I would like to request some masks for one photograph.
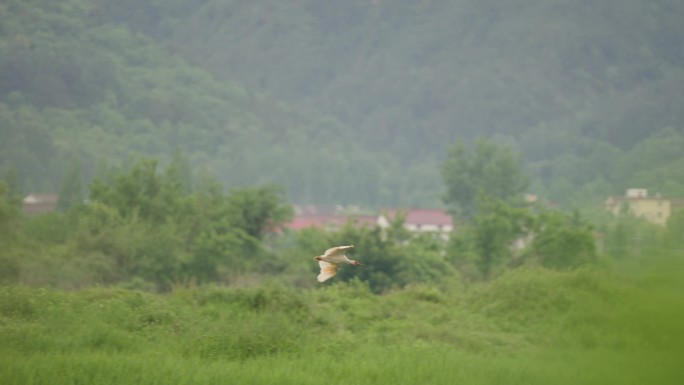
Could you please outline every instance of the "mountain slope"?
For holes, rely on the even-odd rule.
[[[684,48],[679,42],[684,36],[684,5],[677,1],[614,0],[593,4],[557,0],[543,3],[521,0],[505,4],[489,1],[429,1],[411,2],[357,1],[324,3],[314,1],[264,2],[257,5],[223,0],[209,0],[188,11],[185,20],[166,30],[146,25],[159,39],[221,78],[239,78],[250,88],[270,92],[289,103],[328,113],[349,126],[367,149],[389,152],[406,166],[425,159],[438,160],[445,146],[460,138],[495,137],[523,151],[540,191],[562,200],[554,191],[564,180],[572,184],[606,180],[611,194],[619,192],[629,183],[642,183],[656,190],[664,184],[634,177],[617,178],[608,163],[621,163],[620,155],[669,127],[684,134],[684,111],[679,107],[684,101]],[[565,171],[567,159],[587,160],[589,154],[600,161],[584,166],[582,178]],[[684,194],[684,186],[680,185],[663,193]],[[616,155],[606,163],[605,154]]]
[[[427,188],[401,196],[403,178],[386,175],[401,175],[402,169],[379,166],[394,163],[379,154],[371,154],[355,145],[352,133],[336,120],[317,113],[303,113],[262,95],[248,91],[230,80],[220,80],[205,70],[188,64],[186,60],[162,48],[149,37],[112,22],[104,22],[96,16],[99,9],[89,1],[70,0],[56,4],[46,1],[14,1],[1,5],[0,12],[11,22],[3,26],[0,38],[0,129],[3,140],[0,146],[0,168],[18,170],[22,188],[27,191],[56,191],[71,156],[78,155],[89,179],[101,161],[120,161],[131,155],[148,155],[167,159],[177,147],[187,153],[195,166],[217,176],[230,187],[275,182],[285,186],[291,199],[303,202],[395,202],[432,194]]]
[[[634,163],[642,145],[656,153],[664,136],[676,142],[683,136],[684,49],[679,43],[684,35],[684,6],[675,0],[612,0],[595,4],[558,0],[541,3],[524,0],[504,4],[476,0],[398,2],[376,1],[322,2],[302,0],[249,3],[226,0],[131,1],[73,0],[60,2],[12,0],[1,4],[0,49],[0,94],[3,137],[14,138],[0,144],[0,166],[17,168],[33,189],[58,185],[64,162],[76,151],[93,166],[99,158],[120,159],[132,152],[165,157],[178,147],[188,153],[195,166],[207,168],[230,185],[274,182],[284,184],[292,199],[300,202],[423,205],[437,205],[442,188],[438,168],[447,147],[456,140],[486,136],[506,143],[523,152],[533,180],[532,191],[565,204],[576,204],[618,193],[628,186],[642,186],[670,195],[684,195],[684,183],[676,180],[684,149],[666,164],[653,157]]]

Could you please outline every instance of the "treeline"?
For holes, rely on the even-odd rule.
[[[456,271],[442,254],[444,244],[431,236],[411,238],[399,218],[388,233],[376,226],[359,228],[349,225],[337,232],[312,229],[291,233],[284,225],[292,218],[292,209],[282,189],[273,185],[225,190],[224,186],[208,175],[189,173],[188,160],[178,152],[172,162],[163,169],[154,159],[143,158],[125,165],[108,169],[93,179],[85,192],[78,178],[69,178],[70,184],[62,185],[58,211],[31,217],[23,217],[20,210],[21,197],[3,181],[0,193],[0,224],[3,228],[0,262],[3,271],[0,281],[4,284],[22,283],[35,286],[78,289],[93,286],[113,286],[163,292],[176,285],[201,285],[206,283],[239,284],[273,278],[302,287],[313,287],[318,266],[312,258],[334,244],[354,244],[363,253],[362,260],[371,268],[367,271],[342,271],[337,280],[360,279],[377,292],[421,282],[437,283],[457,276]],[[69,175],[78,175],[78,162],[74,162]]]
[[[17,203],[4,183],[2,205],[4,282],[21,282],[30,284],[77,288],[95,285],[120,285],[153,290],[166,290],[174,283],[191,282],[200,283],[225,280],[249,270],[258,270],[264,273],[279,271],[280,267],[271,261],[273,254],[263,246],[262,239],[291,217],[291,206],[285,202],[283,192],[275,186],[234,189],[225,194],[222,184],[206,176],[189,184],[182,157],[178,157],[162,171],[155,160],[142,159],[120,170],[111,170],[95,179],[90,186],[87,204],[72,197],[79,195],[79,186],[67,189],[74,195],[60,197],[61,210],[31,218],[20,218]],[[230,269],[229,274],[220,269]]]
[[[501,144],[482,140],[472,151],[459,144],[451,148],[442,170],[448,193],[444,198],[454,214],[455,228],[448,242],[433,234],[413,235],[404,228],[401,214],[385,230],[377,226],[356,227],[351,223],[335,232],[315,228],[292,232],[284,225],[292,216],[292,208],[282,189],[274,185],[226,190],[217,180],[205,174],[191,172],[187,158],[178,151],[168,165],[162,168],[155,159],[144,158],[100,171],[85,191],[80,182],[78,161],[73,163],[61,192],[58,212],[23,218],[20,211],[20,197],[12,186],[2,182],[0,207],[2,283],[69,288],[81,288],[95,285],[116,286],[164,292],[177,285],[216,283],[236,286],[269,279],[305,288],[314,286],[318,265],[311,259],[332,245],[351,244],[357,246],[352,255],[368,266],[368,270],[344,268],[334,281],[361,280],[376,294],[419,283],[445,287],[488,281],[510,270],[525,266],[538,266],[555,270],[571,270],[591,265],[606,266],[619,259],[628,260],[646,253],[653,255],[675,255],[684,249],[684,210],[673,213],[666,229],[632,217],[596,220],[594,225],[579,214],[550,209],[539,203],[530,204],[521,198],[529,180],[522,171],[522,157]]]

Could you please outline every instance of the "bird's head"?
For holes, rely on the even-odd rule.
[[[363,264],[357,261],[352,261],[354,266],[359,266],[364,268],[367,269],[367,267]]]

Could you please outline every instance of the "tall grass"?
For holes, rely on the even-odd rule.
[[[680,363],[684,347],[684,310],[681,285],[670,278],[658,282],[656,273],[635,277],[618,276],[599,270],[556,272],[540,269],[519,269],[467,292],[418,286],[380,296],[374,295],[362,283],[336,284],[313,290],[297,290],[275,284],[243,289],[208,287],[180,289],[164,296],[132,291],[99,288],[73,292],[48,291],[17,286],[0,287],[0,384],[184,384],[244,383],[257,384],[550,384],[684,384],[684,371]]]
[[[278,355],[243,361],[219,360],[207,360],[196,357],[185,358],[170,354],[107,354],[102,352],[90,354],[52,354],[23,356],[4,356],[0,359],[3,383],[12,384],[168,384],[229,384],[234,383],[257,384],[524,384],[679,384],[682,378],[679,359],[663,353],[572,352],[497,356],[464,352],[452,349],[420,347],[397,349],[361,346],[351,354]]]

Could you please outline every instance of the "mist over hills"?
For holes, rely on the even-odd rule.
[[[75,155],[81,158],[87,180],[102,161],[120,161],[133,153],[168,158],[177,147],[189,156],[193,165],[221,178],[229,187],[274,182],[284,185],[293,202],[437,206],[443,189],[438,170],[447,148],[456,141],[486,137],[506,143],[523,154],[533,182],[530,191],[568,206],[591,204],[631,186],[645,187],[666,195],[684,195],[684,66],[684,4],[676,1],[612,0],[594,4],[564,0],[541,3],[523,0],[502,4],[491,1],[281,1],[243,2],[220,0],[144,1],[66,0],[61,2],[8,0],[0,2],[0,168],[17,170],[23,190],[57,190],[68,161]]]

